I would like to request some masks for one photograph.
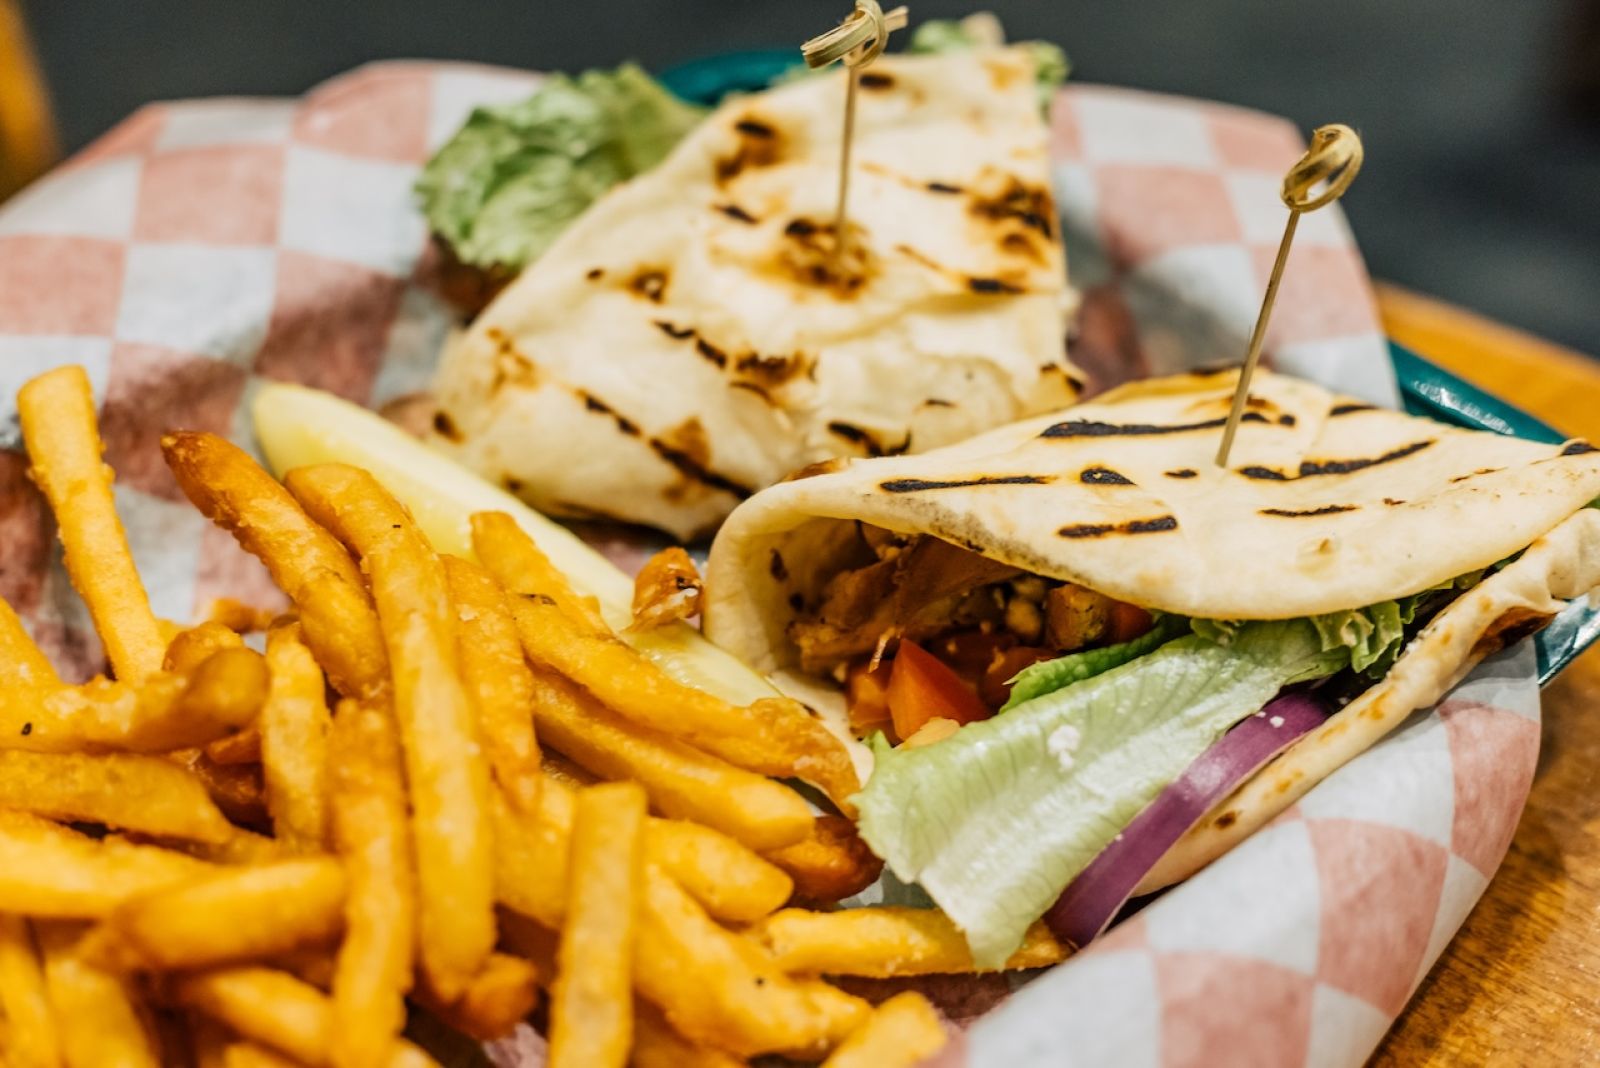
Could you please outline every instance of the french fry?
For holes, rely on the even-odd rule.
[[[522,596],[542,596],[548,598],[575,624],[587,633],[599,635],[611,633],[594,598],[576,593],[566,578],[510,515],[502,512],[479,512],[470,517],[473,551],[486,570],[509,592]]]
[[[213,654],[224,650],[246,648],[243,639],[235,632],[218,623],[204,622],[194,627],[181,630],[167,645],[163,659],[162,670],[181,675],[188,675]]]
[[[346,881],[342,865],[331,857],[291,859],[267,865],[223,868],[196,880],[135,896],[117,905],[94,935],[98,959],[120,970],[187,970],[271,957],[309,946],[331,944],[341,928]]]
[[[236,967],[191,974],[175,981],[173,991],[178,1003],[222,1022],[242,1037],[290,1057],[310,1068],[334,1068],[329,1052],[335,1022],[329,999],[313,986],[285,972],[265,967]],[[385,1052],[381,1068],[438,1068],[434,1060],[412,1044],[400,1038]]]
[[[481,756],[471,700],[459,677],[455,626],[443,567],[405,511],[365,472],[335,463],[289,472],[286,484],[309,513],[359,554],[369,575],[393,674],[395,710],[401,733],[413,814],[412,822],[419,892],[419,960],[435,993],[449,1001],[459,996],[494,947],[494,859],[489,823],[489,774]]]
[[[267,828],[269,821],[266,807],[264,782],[260,766],[255,764],[241,764],[221,765],[210,759],[203,750],[185,750],[173,754],[173,759],[197,778],[220,809],[233,823],[256,828]]]
[[[184,1028],[189,1037],[191,1068],[226,1068],[225,1059],[227,1049],[232,1042],[226,1027],[204,1015],[196,1012],[183,1013]]]
[[[113,836],[96,840],[55,823],[22,813],[0,810],[0,911],[47,918],[100,918],[128,897],[199,877],[213,870],[212,866],[183,854],[151,846],[133,844]]]
[[[126,981],[89,963],[76,951],[80,930],[75,924],[42,924],[37,927],[44,959],[46,985],[55,1019],[66,1024],[61,1030],[65,1068],[102,1068],[113,1065],[123,1068],[160,1068],[160,1053],[154,1038],[143,1019],[143,1010]]]
[[[57,520],[70,579],[87,606],[117,679],[134,682],[159,670],[166,645],[134,563],[122,524],[116,513],[112,493],[113,472],[104,462],[90,381],[82,367],[70,364],[42,374],[24,385],[17,396],[17,409],[31,464],[30,477],[41,490]]]
[[[879,978],[913,975],[968,973],[976,971],[964,936],[951,920],[938,909],[879,906],[823,912],[787,908],[768,917],[753,932],[773,954],[779,966],[789,973],[844,975]],[[1006,962],[1005,970],[1040,968],[1060,963],[1069,953],[1041,922],[1030,927],[1022,947]]]
[[[326,848],[328,837],[328,732],[332,721],[326,703],[324,674],[300,637],[299,625],[291,624],[275,628],[268,634],[266,660],[271,673],[270,693],[258,719],[264,782],[268,809],[276,836],[294,849],[312,853]]]
[[[783,784],[743,770],[674,739],[616,716],[578,686],[544,670],[533,674],[534,717],[547,743],[592,773],[609,780],[634,779],[645,787],[655,808],[669,815],[694,820],[715,828],[755,848],[779,848],[805,839],[814,820],[809,806],[799,794]]]
[[[599,779],[563,755],[545,748],[541,752],[541,771],[545,779],[555,779],[567,786],[575,789],[594,784]]]
[[[804,841],[762,854],[766,859],[790,875],[794,884],[794,898],[809,904],[832,904],[859,893],[878,880],[884,864],[861,839],[854,822],[844,816],[824,815],[816,818],[810,835]]]
[[[541,776],[539,752],[532,713],[533,681],[502,588],[480,567],[452,555],[442,558],[458,622],[458,639],[462,676],[476,704],[483,741],[496,782],[519,812],[536,813]]]
[[[350,584],[331,570],[318,569],[307,574],[300,586],[299,616],[304,639],[328,674],[330,682],[341,695],[374,699],[387,698],[391,684],[387,651],[378,618],[364,588]]]
[[[497,901],[512,911],[535,920],[549,928],[560,928],[566,909],[567,856],[574,803],[572,791],[562,784],[546,780],[540,793],[540,815],[531,820],[514,811],[503,797],[496,795],[491,806],[496,843],[494,858]]]
[[[72,753],[38,753],[19,750],[0,750],[0,806],[60,820],[90,822],[152,835],[214,843],[226,842],[234,830],[207,794],[200,782],[176,764],[158,757],[123,754],[88,755]]]
[[[699,905],[656,865],[647,865],[644,903],[634,962],[636,990],[661,1009],[673,1028],[691,1040],[746,1055],[780,1051],[809,1057],[830,1047],[861,1023],[870,1009],[865,1002],[825,985],[792,980],[779,970],[760,946],[715,924]],[[693,983],[684,982],[686,974],[696,977]]]
[[[673,546],[656,553],[645,563],[636,576],[632,603],[633,629],[651,629],[675,622],[687,620],[700,613],[702,580],[693,560],[683,547]]]
[[[937,1012],[924,996],[914,991],[905,991],[886,1000],[874,1010],[867,1022],[846,1038],[824,1063],[824,1068],[912,1068],[940,1051],[948,1043],[948,1036]]]
[[[26,689],[49,690],[61,685],[61,681],[50,662],[29,635],[17,614],[8,603],[0,598],[0,688],[18,687]]]
[[[204,750],[206,756],[216,765],[261,764],[261,734],[258,721],[245,727],[237,733],[208,744]]]
[[[230,836],[220,843],[202,843],[179,841],[164,841],[159,844],[180,850],[192,856],[219,865],[239,865],[268,864],[293,858],[294,854],[275,839],[235,826]]]
[[[220,597],[213,600],[205,612],[207,621],[217,623],[240,634],[263,633],[270,627],[276,614],[273,610],[258,608],[231,597]]]
[[[52,1013],[47,992],[43,968],[30,926],[26,920],[16,915],[0,914],[0,1013],[10,1026],[6,1041],[0,1045],[13,1068],[59,1068],[61,1061],[61,1038],[57,1021]]]
[[[177,481],[201,513],[234,536],[245,550],[263,561],[275,582],[299,608],[306,640],[340,693],[353,696],[375,695],[387,688],[388,675],[380,629],[360,571],[339,541],[309,517],[288,491],[244,452],[213,433],[177,432],[163,436],[162,451]]]
[[[201,663],[189,678],[158,673],[131,684],[98,679],[82,685],[44,689],[0,687],[0,747],[45,752],[68,752],[83,749],[110,749],[140,752],[163,752],[208,743],[231,733],[253,719],[265,698],[268,682],[266,666],[259,655],[247,649],[221,651]]]
[[[746,1060],[720,1050],[692,1043],[672,1029],[654,1007],[645,1002],[639,1002],[635,1008],[634,1041],[630,1063],[633,1068],[680,1068],[685,1065],[693,1065],[699,1068],[741,1068],[747,1064]]]
[[[727,835],[695,822],[653,818],[646,826],[646,854],[697,900],[712,917],[727,923],[742,924],[753,923],[780,908],[790,898],[794,883],[786,873]]]
[[[484,968],[474,977],[461,997],[451,1003],[441,1003],[422,990],[418,999],[429,1011],[453,1029],[479,1041],[490,1041],[509,1035],[517,1024],[530,1014],[537,1003],[539,972],[535,965],[521,957],[498,952],[491,955]]]
[[[535,664],[560,674],[593,694],[603,704],[634,723],[677,737],[736,766],[766,775],[806,778],[840,802],[859,790],[859,781],[844,745],[798,704],[783,698],[761,699],[748,706],[737,706],[706,692],[685,687],[615,636],[591,633],[572,621],[555,602],[536,597],[517,599],[512,608],[525,652]]]
[[[222,1052],[222,1068],[299,1068],[299,1063],[267,1048],[251,1043],[240,1042],[227,1045]]]
[[[588,787],[578,793],[571,836],[568,869],[568,906],[559,945],[557,971],[552,991],[549,1058],[550,1068],[624,1068],[633,1039],[631,963],[634,957],[643,867],[642,835],[647,809],[646,793],[635,783],[610,783]]]
[[[404,996],[412,984],[415,888],[400,745],[392,715],[385,707],[372,707],[348,700],[340,704],[329,739],[333,843],[346,867],[349,884],[344,917],[346,933],[338,952],[332,988],[333,1033],[330,1055],[335,1068],[370,1068],[381,1063],[405,1023]]]

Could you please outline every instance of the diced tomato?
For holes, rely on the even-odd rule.
[[[1148,611],[1126,602],[1115,601],[1111,602],[1108,630],[1108,639],[1114,644],[1129,641],[1142,635],[1152,628],[1154,620]]]
[[[899,643],[887,692],[887,700],[896,735],[902,739],[909,738],[931,719],[942,718],[964,724],[987,718],[991,713],[955,672],[914,642],[902,639]]]
[[[889,661],[882,661],[873,670],[868,668],[869,661],[863,660],[848,670],[846,691],[849,726],[857,737],[864,737],[890,726],[891,722],[888,701],[888,688],[893,664]]]
[[[1057,658],[1060,654],[1052,649],[1034,646],[1018,646],[998,652],[984,673],[979,685],[978,695],[990,709],[998,709],[1010,698],[1010,680],[1024,669],[1036,663]]]

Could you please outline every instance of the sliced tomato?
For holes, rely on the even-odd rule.
[[[1112,601],[1110,608],[1108,624],[1108,640],[1113,644],[1129,641],[1146,633],[1152,628],[1154,621],[1152,616],[1148,611],[1126,602]]]
[[[989,708],[997,710],[1009,699],[1011,687],[1010,682],[1020,671],[1036,663],[1057,658],[1061,655],[1053,649],[1034,646],[1017,646],[996,653],[984,673],[979,685],[979,696]]]
[[[897,737],[908,739],[931,719],[942,718],[964,724],[987,718],[990,712],[972,689],[950,668],[914,642],[901,639],[894,661],[887,692],[887,702]]]
[[[846,682],[846,693],[849,725],[856,736],[863,738],[890,725],[891,721],[887,695],[893,665],[891,661],[881,661],[876,668],[868,670],[869,661],[863,660],[849,669]]]

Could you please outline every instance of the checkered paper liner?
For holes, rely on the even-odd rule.
[[[261,567],[189,507],[159,458],[158,435],[174,425],[216,431],[251,447],[248,400],[263,379],[300,381],[375,407],[424,387],[451,317],[432,287],[436,266],[410,190],[419,166],[476,105],[521,98],[536,76],[467,65],[389,62],[336,79],[298,101],[235,99],[148,106],[0,210],[0,591],[70,677],[101,670],[102,652],[61,568],[50,515],[27,480],[10,399],[26,378],[66,361],[84,364],[95,386],[121,513],[158,615],[190,620],[224,594],[265,606],[281,603]],[[919,980],[963,1030],[940,1065],[1353,1065],[1365,1059],[1477,899],[1505,852],[1532,778],[1540,733],[1532,651],[1525,646],[1483,665],[1445,701],[1327,780],[1285,815],[1197,877],[1161,897],[1084,954],[1025,984],[988,979]],[[1054,176],[1074,284],[1085,293],[1071,348],[1093,387],[1240,356],[1285,218],[1276,185],[1304,145],[1287,122],[1223,106],[1104,87],[1068,86],[1051,109]],[[1336,206],[1304,219],[1267,340],[1272,363],[1390,405],[1396,397],[1362,261]],[[500,1065],[541,1064],[543,1043],[526,1028],[488,1051]],[[603,546],[627,566],[640,556],[626,540]]]

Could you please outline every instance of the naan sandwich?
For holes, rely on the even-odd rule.
[[[436,385],[432,443],[550,514],[642,522],[686,539],[710,531],[741,501],[799,467],[833,458],[921,452],[1071,401],[1080,386],[1063,344],[1073,297],[1067,286],[1031,49],[1019,46],[882,58],[864,75],[856,122],[846,253],[835,256],[834,218],[844,80],[837,71],[729,101],[694,128],[659,164],[604,194],[512,282],[445,353]]]
[[[1213,463],[1237,372],[1143,380],[1061,413],[1016,423],[923,455],[856,461],[767,489],[735,510],[712,546],[704,621],[713,640],[761,668],[844,685],[853,733],[872,740],[875,764],[857,803],[862,835],[901,880],[917,883],[961,926],[979,964],[1001,964],[1041,916],[1075,945],[1095,938],[1129,897],[1189,877],[1420,709],[1434,704],[1483,657],[1542,627],[1570,601],[1600,586],[1600,452],[1581,440],[1554,446],[1454,428],[1361,403],[1292,377],[1259,373],[1227,469]]]

